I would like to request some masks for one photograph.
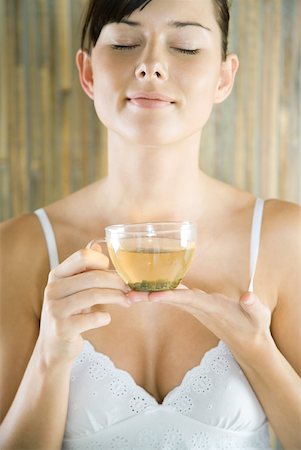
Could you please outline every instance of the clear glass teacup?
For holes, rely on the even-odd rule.
[[[105,229],[105,239],[100,239],[96,242],[105,242],[107,246],[108,252],[113,265],[119,275],[123,280],[131,289],[139,291],[158,291],[176,288],[184,277],[191,263],[196,245],[196,226],[190,222],[167,222],[132,224],[122,224],[107,226]]]

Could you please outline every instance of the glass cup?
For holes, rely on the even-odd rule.
[[[123,280],[132,290],[147,291],[158,291],[176,288],[183,278],[189,267],[193,257],[196,243],[196,229],[195,225],[189,222],[160,222],[156,223],[127,224],[112,225],[105,228],[105,239],[100,239],[95,242],[105,242],[107,246],[108,252],[113,265],[119,275]]]

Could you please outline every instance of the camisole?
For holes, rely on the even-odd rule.
[[[71,372],[68,411],[62,448],[68,450],[194,450],[198,449],[211,450],[270,450],[267,418],[253,390],[243,372],[225,343],[221,341],[206,353],[198,365],[187,372],[180,384],[168,393],[161,404],[149,393],[135,382],[129,373],[116,367],[108,356],[96,351],[90,342],[85,339],[83,350],[74,362]],[[259,248],[264,201],[257,198],[254,209],[250,243],[250,282],[249,291],[253,291],[253,284]],[[59,263],[55,237],[51,224],[44,210],[40,209],[35,211],[41,223],[45,236],[49,254],[51,269]]]

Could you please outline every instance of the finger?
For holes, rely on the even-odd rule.
[[[89,249],[81,249],[71,255],[65,260],[51,271],[49,277],[50,281],[57,278],[61,278],[70,276],[84,272],[90,270],[103,270],[108,269],[109,265],[109,260],[107,256],[100,252]]]
[[[112,271],[94,270],[84,272],[68,277],[57,279],[56,281],[48,283],[47,292],[48,297],[54,299],[60,299],[88,289],[98,288],[113,289],[119,290],[125,293],[129,292],[129,288],[123,281],[116,272]]]
[[[87,249],[91,249],[95,251],[97,251],[102,253],[102,247],[99,241],[97,240],[93,240],[89,242],[86,246]]]
[[[184,288],[186,289],[178,289],[162,291],[154,292],[149,292],[149,300],[155,302],[165,303],[169,303],[190,306],[194,306],[202,301],[207,295],[206,293],[199,290],[195,290]]]
[[[111,317],[109,313],[105,313],[97,311],[92,313],[82,314],[77,315],[72,317],[72,333],[77,335],[86,331],[108,325],[111,321]]]
[[[64,318],[77,314],[93,306],[100,305],[114,304],[119,305],[125,307],[130,307],[131,303],[124,293],[120,291],[116,290],[108,289],[87,289],[89,290],[82,291],[75,294],[62,300],[57,300],[57,308],[59,317]]]
[[[134,303],[146,301],[149,301],[149,292],[141,291],[132,291],[134,290],[127,292],[127,296],[130,301]]]
[[[151,292],[141,291],[129,291],[127,295],[128,297],[133,303],[145,301],[149,301],[150,300],[149,295]],[[181,284],[175,289],[189,290],[188,289],[185,285]],[[167,292],[173,292],[173,290],[169,291],[162,291],[152,292],[152,294],[154,293]]]
[[[220,294],[209,294],[199,289],[174,289],[174,290],[155,292],[149,293],[149,300],[154,302],[171,304],[179,306],[190,311],[195,310],[208,314],[212,314],[213,313],[222,315],[226,308],[233,307],[233,303],[226,297]]]

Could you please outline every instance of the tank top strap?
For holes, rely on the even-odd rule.
[[[260,198],[257,198],[255,204],[254,208],[252,225],[250,243],[250,282],[248,290],[249,292],[253,292],[254,288],[254,281],[260,244],[261,232],[263,214],[264,204],[264,200]]]
[[[54,231],[49,219],[44,209],[41,208],[34,211],[40,222],[43,231],[47,246],[49,258],[50,270],[57,266],[59,264],[59,260],[56,241]]]

